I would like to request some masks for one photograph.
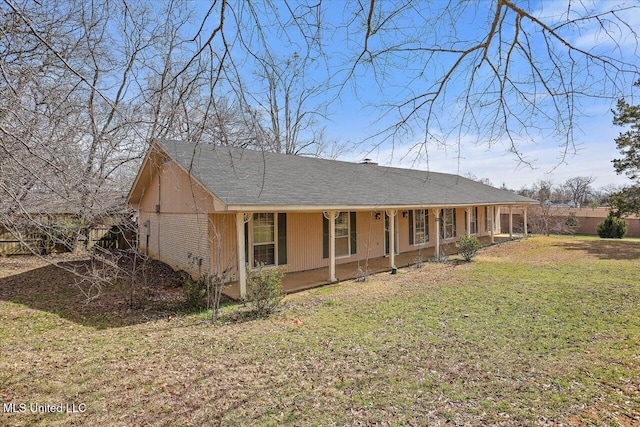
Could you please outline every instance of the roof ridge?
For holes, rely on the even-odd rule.
[[[166,148],[165,144],[166,142],[180,145],[209,146],[217,148],[221,148],[233,151],[240,152],[260,153],[281,158],[288,158],[303,159],[311,161],[316,161],[331,162],[357,166],[362,165],[369,167],[374,167],[402,171],[421,172],[425,173],[451,176],[469,179],[457,174],[446,172],[430,170],[409,168],[377,164],[368,164],[339,159],[334,159],[293,154],[286,154],[263,149],[261,150],[245,147],[241,147],[229,145],[222,145],[213,143],[193,142],[161,138],[154,138],[160,145]]]

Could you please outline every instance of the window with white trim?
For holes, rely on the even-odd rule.
[[[417,245],[425,243],[429,241],[428,218],[428,210],[415,210],[413,217],[414,224],[413,228],[414,232],[414,238],[413,242]]]
[[[478,230],[478,208],[473,206],[470,210],[470,220],[469,222],[467,216],[469,215],[469,211],[465,209],[465,231],[467,227],[467,223],[470,222],[470,234],[477,234]]]
[[[444,239],[452,238],[456,236],[456,221],[455,208],[449,208],[447,209],[443,209],[442,222],[442,234]]]
[[[272,213],[254,213],[252,226],[253,230],[252,236],[253,254],[253,265],[256,266],[260,264],[267,265],[275,265],[276,243],[275,239],[276,233],[275,215]]]
[[[335,221],[335,256],[350,256],[350,219],[349,212],[340,212]]]

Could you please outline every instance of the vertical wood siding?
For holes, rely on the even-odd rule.
[[[316,212],[314,213],[291,213],[287,215],[287,259],[288,257],[287,271],[298,271],[322,267],[329,264],[323,259],[322,246],[323,248],[322,235],[322,212]]]
[[[210,243],[209,247],[211,260],[210,262],[211,274],[218,274],[225,270],[231,275],[237,274],[237,257],[236,234],[235,214],[211,214],[209,217],[209,229]]]

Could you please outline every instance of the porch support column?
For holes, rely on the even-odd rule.
[[[524,235],[525,237],[528,236],[527,216],[527,214],[528,206],[524,204],[523,208],[523,212],[524,228]]]
[[[335,274],[336,259],[335,254],[335,221],[338,214],[336,211],[323,212],[323,215],[328,219],[329,223],[329,267],[330,275],[329,280],[331,283],[338,282]]]
[[[390,262],[390,267],[392,270],[396,268],[395,263],[395,218],[397,211],[395,210],[387,210],[386,213],[389,218],[389,240]]]
[[[509,205],[509,235],[511,240],[513,237],[513,214],[512,210],[513,206],[511,205]]]
[[[494,234],[495,224],[495,206],[491,206],[491,235],[490,233],[491,239],[491,244],[494,244],[495,242]]]
[[[436,238],[436,244],[435,246],[436,250],[435,255],[436,253],[436,259],[439,260],[440,258],[440,209],[434,209],[435,218]]]
[[[246,267],[245,250],[246,252],[245,243],[245,229],[244,225],[247,219],[247,214],[240,212],[236,213],[236,222],[237,258],[238,262],[237,269],[238,273],[239,295],[241,299],[246,296]]]
[[[472,208],[468,207],[466,209],[466,236],[469,237],[471,236],[470,228],[471,222],[471,212]]]

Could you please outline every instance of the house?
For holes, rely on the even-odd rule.
[[[327,282],[336,282],[336,265],[363,259],[388,257],[389,269],[395,268],[395,255],[431,246],[438,253],[442,242],[451,243],[465,235],[493,236],[499,228],[500,208],[524,207],[537,201],[479,183],[456,175],[379,166],[371,163],[356,163],[286,155],[236,148],[162,140],[153,140],[128,196],[127,203],[139,211],[139,246],[151,256],[195,276],[230,271],[237,279],[241,297],[246,291],[246,265],[285,265],[288,273],[328,267]]]

